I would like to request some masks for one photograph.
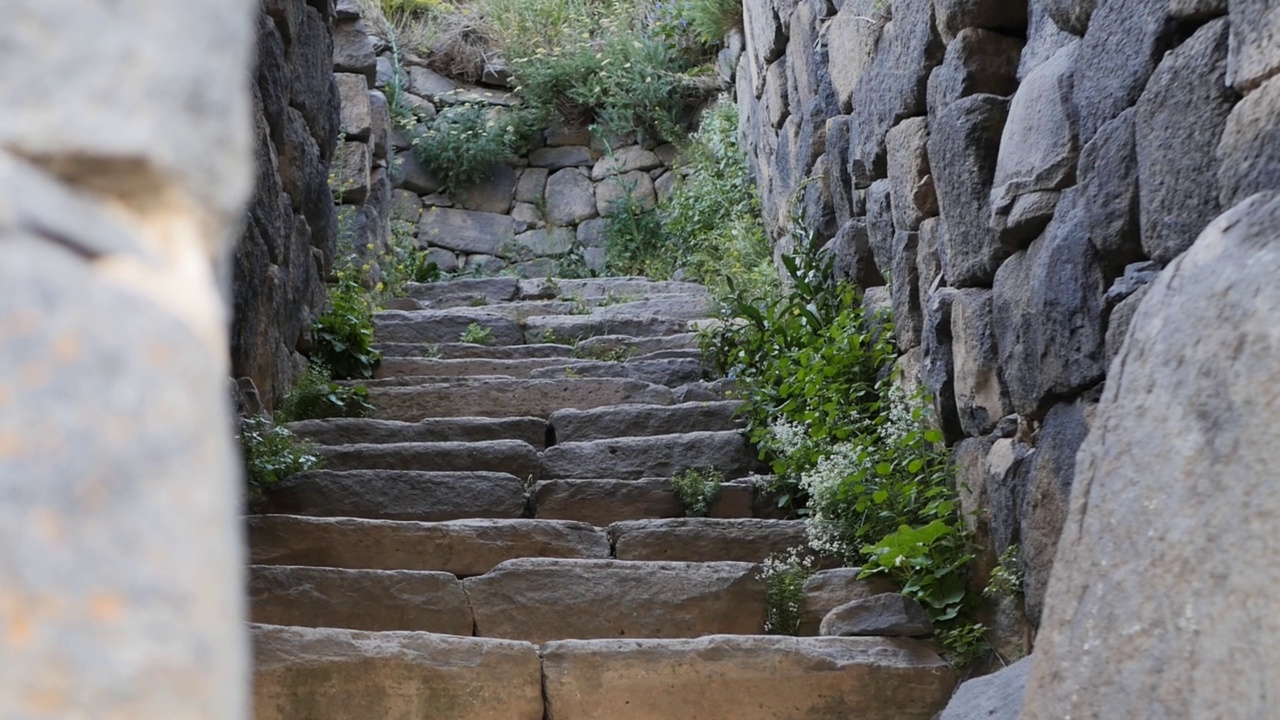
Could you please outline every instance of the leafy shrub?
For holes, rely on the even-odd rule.
[[[1000,595],[1014,596],[1022,592],[1024,578],[1021,570],[1018,565],[1018,556],[1019,546],[1015,544],[1009,546],[999,557],[996,567],[992,570],[987,584],[983,592],[984,596],[993,597]]]
[[[413,150],[422,163],[438,177],[445,191],[452,194],[465,190],[489,175],[496,165],[519,154],[527,144],[537,122],[528,111],[510,110],[471,103],[464,103],[441,110],[429,123],[425,132],[412,139]]]
[[[329,288],[329,308],[316,322],[313,329],[315,349],[312,357],[331,370],[335,379],[369,379],[381,360],[381,354],[372,348],[373,334],[373,303],[368,292],[357,280],[353,268],[338,272],[338,282]]]
[[[676,268],[677,257],[672,253],[657,210],[640,202],[632,192],[633,188],[624,187],[624,195],[615,203],[614,208],[605,218],[605,234],[606,268],[612,275],[643,275],[654,279],[670,277]]]
[[[732,30],[743,25],[743,9],[741,0],[688,0],[685,11],[694,30],[703,41],[709,43],[719,42]]]
[[[672,476],[671,482],[673,490],[685,509],[686,515],[690,517],[706,517],[710,508],[719,497],[723,480],[723,474],[713,469],[690,469]]]
[[[365,386],[344,386],[332,381],[329,369],[319,362],[312,364],[291,390],[276,413],[276,421],[282,423],[311,419],[367,417],[374,408],[367,402],[368,390]]]
[[[239,438],[251,494],[258,496],[267,488],[291,475],[320,467],[321,460],[315,452],[312,444],[301,441],[285,427],[275,424],[268,418],[255,416],[241,419]]]
[[[777,635],[799,635],[804,597],[804,584],[813,573],[813,559],[809,556],[803,556],[796,548],[786,552],[768,557],[761,566],[760,575],[766,586],[767,612],[765,626],[766,632]]]
[[[493,341],[493,330],[489,327],[482,326],[478,323],[472,322],[459,337],[459,342],[483,345],[487,345]]]

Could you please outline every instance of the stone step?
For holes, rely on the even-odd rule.
[[[742,477],[762,468],[756,452],[737,431],[722,431],[718,432],[698,432],[640,437],[626,437],[580,442],[558,443],[542,453],[541,479],[560,479],[609,477],[624,480],[636,480],[648,477],[669,477],[689,469],[714,468],[728,477]]]
[[[486,472],[430,472],[374,470],[335,471],[319,470],[293,476],[265,490],[264,510],[276,514],[436,522],[472,518],[522,518],[526,510],[525,479],[510,474]]]
[[[374,377],[380,379],[385,378],[423,376],[454,377],[496,375],[518,378],[529,378],[533,372],[546,368],[556,368],[562,378],[564,368],[583,362],[569,357],[559,357],[516,359],[469,358],[465,359],[435,359],[411,357],[384,357]]]
[[[585,315],[532,317],[524,322],[524,336],[529,343],[580,341],[586,338],[607,335],[624,335],[632,337],[658,337],[689,332],[690,320],[659,316],[640,316],[593,313]]]
[[[249,567],[250,620],[255,623],[377,631],[406,630],[472,636],[474,623],[471,608],[461,582],[450,573],[395,570],[368,570],[261,565]]]
[[[663,435],[703,431],[729,431],[739,429],[743,423],[735,414],[743,404],[739,401],[717,401],[688,403],[664,406],[634,404],[602,407],[587,410],[567,409],[552,414],[548,420],[556,443],[578,442],[623,437]]]
[[[622,360],[670,350],[700,350],[700,343],[696,333],[681,332],[675,334],[650,337],[634,337],[626,335],[601,335],[582,339],[573,349],[573,356],[587,359]]]
[[[538,451],[527,443],[516,440],[493,440],[480,442],[387,443],[377,444],[329,445],[317,446],[316,452],[324,460],[324,468],[334,470],[396,470],[438,472],[470,471],[508,473],[519,478],[536,479],[540,470],[540,459]]]
[[[321,629],[259,625],[252,627],[255,667],[253,702],[255,720],[535,720],[543,720],[544,712],[540,661],[536,646],[528,643],[415,632],[378,632],[325,628]]]
[[[765,588],[755,565],[748,563],[665,563],[529,558],[505,562],[483,576],[469,578],[463,583],[473,611],[477,635],[538,642],[570,638],[586,639],[628,637],[663,638],[692,637],[715,634],[762,634],[766,613]]]
[[[673,491],[669,479],[649,478],[640,480],[626,481],[595,479],[557,480],[541,481],[535,484],[529,501],[535,518],[575,520],[602,526],[625,520],[684,517],[686,510]],[[709,507],[710,517],[752,517],[755,489],[751,482],[722,483],[719,498]]]
[[[283,515],[258,515],[248,517],[250,556],[253,564],[314,566],[358,569],[419,570],[448,572],[461,577],[484,574],[506,560],[527,557],[602,559],[610,557],[608,533],[583,522],[517,519],[483,519],[440,522],[418,522],[347,518],[325,518]]]
[[[505,302],[516,300],[520,294],[520,282],[517,278],[497,277],[493,278],[468,278],[429,283],[407,283],[405,289],[407,295],[415,300],[428,303],[445,298],[465,298],[470,299],[481,298],[489,302]]]
[[[694,283],[674,281],[656,281],[637,276],[620,276],[614,277],[579,279],[556,279],[553,283],[558,297],[577,296],[585,299],[619,297],[630,295],[665,294],[707,295],[708,291],[704,286]],[[526,297],[535,292],[546,292],[545,287],[534,290],[542,281],[534,280],[522,285]]]
[[[631,360],[620,362],[584,360],[541,368],[531,371],[528,377],[535,378],[573,377],[590,378],[626,378],[654,384],[675,387],[703,380],[708,376],[708,368],[698,359],[658,359],[654,360]]]
[[[708,293],[704,292],[699,294],[671,294],[651,295],[631,301],[602,305],[595,305],[594,313],[602,317],[616,317],[657,316],[690,320],[697,320],[712,317],[715,311],[714,303]]]
[[[897,638],[802,638],[775,636],[718,636],[695,639],[665,640],[643,639],[569,640],[547,643],[542,650],[548,720],[669,720],[676,718],[751,720],[929,720],[944,707],[956,683],[954,670],[923,642]]]
[[[415,422],[427,417],[453,417],[476,416],[496,417],[527,416],[546,418],[558,410],[567,408],[586,409],[603,406],[632,403],[668,405],[675,403],[674,392],[669,388],[631,380],[615,379],[562,379],[552,380],[463,380],[450,383],[404,387],[376,387],[369,390],[369,400],[376,408],[374,414],[376,418]]]
[[[455,308],[447,310],[419,310],[415,311],[387,310],[375,313],[373,320],[375,336],[382,342],[413,344],[453,343],[460,342],[462,337],[474,325],[488,331],[489,337],[484,345],[502,346],[525,344],[525,334],[519,322],[483,308]]]
[[[421,358],[446,360],[457,359],[482,358],[500,360],[509,360],[547,358],[572,358],[575,350],[572,345],[543,343],[539,344],[492,346],[456,342],[438,343],[404,343],[376,342],[372,345],[387,358]]]
[[[545,446],[548,423],[544,418],[522,417],[494,418],[468,417],[451,418],[428,418],[415,422],[407,422],[359,418],[343,418],[299,421],[286,425],[295,434],[318,444],[331,445],[378,443],[452,442],[480,442],[498,440],[515,440],[527,443],[540,450]]]
[[[625,521],[612,524],[608,527],[615,557],[620,560],[702,562],[711,561],[733,561],[759,563],[771,555],[808,545],[803,521],[743,518],[733,519],[711,518],[675,518]]]

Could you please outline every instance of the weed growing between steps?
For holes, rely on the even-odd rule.
[[[679,272],[683,279],[703,283],[720,297],[731,293],[731,286],[750,294],[765,294],[778,288],[778,281],[764,227],[754,181],[737,137],[738,108],[724,96],[704,114],[700,128],[682,147],[680,176],[669,197],[656,208],[644,208],[626,196],[614,214],[607,218],[606,247],[610,274],[642,274],[654,279],[668,279]]]
[[[334,381],[328,368],[318,361],[313,362],[289,393],[276,412],[276,422],[283,423],[309,419],[350,418],[367,417],[374,408],[368,402],[368,389],[360,385],[342,385]]]
[[[286,428],[276,424],[266,417],[255,416],[241,419],[238,437],[242,450],[248,484],[250,504],[260,500],[264,491],[271,486],[291,475],[320,467],[321,461],[312,444],[302,441]]]
[[[381,354],[372,347],[374,302],[369,290],[358,282],[353,267],[337,271],[337,282],[330,286],[328,308],[317,320],[313,328],[314,346],[312,357],[330,369],[335,379],[370,379],[381,360]]]
[[[765,625],[766,632],[778,635],[798,635],[801,627],[805,583],[813,574],[814,559],[810,556],[792,548],[789,552],[772,555],[761,564],[760,577],[765,582],[767,611]]]
[[[885,574],[926,608],[956,664],[963,665],[982,649],[982,627],[970,622],[976,601],[967,590],[971,557],[970,540],[961,523],[950,461],[939,432],[928,425],[929,403],[923,398],[905,396],[892,374],[897,353],[891,341],[892,325],[888,317],[867,317],[854,286],[832,283],[830,260],[806,255],[781,258],[791,281],[786,291],[768,294],[739,291],[727,299],[725,324],[704,334],[704,349],[735,382],[745,405],[748,436],[772,464],[776,478],[769,490],[779,498],[779,505],[804,518],[812,549],[863,569],[863,575]],[[811,247],[807,237],[799,236],[795,247]]]
[[[720,496],[721,485],[724,480],[723,474],[713,469],[689,469],[675,475],[671,480],[673,491],[682,504],[688,517],[707,517],[711,507]]]
[[[491,328],[482,326],[477,323],[473,322],[460,335],[458,342],[482,345],[489,345],[493,340],[493,332]]]

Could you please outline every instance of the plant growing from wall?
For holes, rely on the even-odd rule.
[[[741,0],[687,0],[685,12],[693,29],[702,40],[709,44],[718,43],[731,31],[742,26],[743,20],[743,5]]]
[[[720,496],[721,486],[724,479],[723,473],[710,468],[688,469],[672,477],[671,482],[673,490],[689,517],[707,517],[711,507]]]
[[[538,123],[535,115],[523,110],[502,108],[473,103],[462,103],[442,110],[427,123],[425,131],[411,140],[414,152],[423,164],[438,177],[446,193],[454,194],[465,190],[492,174],[494,166],[517,156],[527,147]]]
[[[1023,574],[1018,564],[1018,556],[1019,546],[1015,544],[1010,546],[999,556],[996,567],[992,569],[988,582],[983,592],[984,596],[993,597],[1002,595],[1009,596],[1020,594],[1023,590]]]
[[[373,301],[367,289],[357,281],[358,272],[352,266],[338,271],[337,282],[330,286],[328,308],[317,320],[313,328],[314,346],[313,358],[331,370],[335,379],[369,379],[381,360],[381,353],[372,348],[373,336]]]

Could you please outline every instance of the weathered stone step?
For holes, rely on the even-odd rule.
[[[694,637],[715,634],[762,634],[766,612],[765,588],[755,565],[748,563],[659,563],[529,558],[505,562],[483,576],[468,578],[463,584],[474,612],[476,635],[542,642],[555,639],[636,637],[657,638]]]
[[[431,302],[443,299],[463,298],[467,301],[481,298],[489,302],[505,302],[517,299],[520,293],[520,282],[517,278],[497,277],[493,278],[468,278],[430,283],[408,283],[405,288],[407,295],[420,302]]]
[[[530,372],[529,377],[536,378],[571,377],[594,378],[627,378],[659,385],[674,387],[703,380],[708,374],[708,368],[698,359],[659,359],[655,360],[631,360],[620,362],[585,360],[537,369]]]
[[[663,477],[628,481],[593,479],[551,480],[536,482],[529,501],[535,518],[575,520],[602,526],[625,520],[684,517],[686,510],[673,491],[669,480]],[[750,482],[722,483],[719,498],[709,507],[710,517],[752,517],[755,488]]]
[[[265,494],[265,511],[278,514],[435,522],[472,518],[520,518],[525,514],[526,502],[525,479],[505,473],[479,472],[431,472],[372,470],[339,471],[319,470],[293,476],[268,489]]]
[[[532,317],[524,322],[524,336],[529,343],[580,341],[586,338],[607,335],[626,335],[632,337],[660,337],[689,332],[690,320],[659,316],[608,315],[597,312],[585,315]]]
[[[717,636],[682,640],[570,640],[547,643],[542,649],[548,720],[670,720],[674,718],[695,718],[745,720],[929,720],[945,706],[957,679],[951,667],[921,641],[895,638],[801,638],[774,636]]]
[[[535,479],[540,471],[540,460],[538,451],[528,443],[515,440],[493,440],[480,442],[387,443],[379,444],[327,445],[317,446],[316,452],[324,460],[324,468],[334,470],[398,470],[440,472],[474,471],[507,473],[522,478]]]
[[[703,431],[730,431],[740,428],[743,422],[735,416],[742,403],[737,401],[687,403],[665,406],[633,404],[601,407],[587,410],[565,409],[552,414],[548,420],[557,443],[578,442],[623,437],[662,435]]]
[[[604,335],[589,337],[578,342],[572,354],[580,358],[616,360],[642,356],[657,352],[673,350],[696,350],[701,348],[697,333],[681,332],[675,334],[650,337],[634,337],[626,335]]]
[[[688,294],[692,295],[707,294],[707,289],[700,284],[674,281],[656,281],[637,276],[620,276],[614,277],[579,279],[556,279],[554,284],[559,296],[578,296],[586,299],[616,297],[640,294]],[[528,281],[527,287],[533,287],[542,281]],[[526,296],[532,291],[526,290]]]
[[[736,519],[706,518],[675,518],[616,522],[608,527],[615,555],[619,560],[700,562],[719,561],[761,562],[770,555],[808,545],[803,521],[742,518]]]
[[[376,313],[373,319],[375,336],[382,342],[407,343],[459,343],[462,337],[474,325],[488,331],[489,337],[485,344],[497,346],[525,344],[525,335],[520,323],[507,317],[482,308],[456,308],[447,310],[419,310],[415,311],[387,310]]]
[[[373,632],[326,628],[321,629],[259,625],[252,628],[255,661],[254,712],[255,720],[423,720],[543,720],[541,665],[536,646],[528,643],[415,632]]]
[[[410,357],[384,358],[374,376],[379,379],[385,378],[423,376],[452,377],[498,375],[516,378],[529,378],[533,372],[550,367],[557,368],[563,377],[563,369],[580,362],[566,357],[515,359],[472,358],[466,359],[434,359]]]
[[[490,418],[476,417],[457,417],[453,418],[428,418],[415,422],[407,422],[359,418],[342,418],[300,421],[286,425],[292,432],[313,442],[328,445],[379,443],[445,442],[480,442],[496,440],[519,440],[540,449],[545,445],[548,423],[544,418],[522,417]]]
[[[610,557],[609,538],[604,530],[579,522],[517,519],[463,520],[444,522],[415,522],[346,518],[323,518],[283,515],[260,515],[248,517],[250,556],[253,564],[292,565],[362,569],[394,569],[444,571],[461,577],[484,574],[506,560],[527,557],[602,559]]]
[[[458,342],[436,343],[402,343],[376,342],[372,345],[387,358],[420,358],[449,360],[454,359],[483,358],[499,360],[509,360],[543,358],[571,358],[576,350],[572,345],[543,343],[539,344],[490,346]]]
[[[656,316],[689,320],[705,319],[714,315],[714,304],[709,294],[705,292],[694,294],[670,294],[652,295],[636,300],[596,306],[594,313],[602,317],[612,317],[617,318],[643,316]]]
[[[369,390],[369,400],[376,408],[374,414],[377,418],[415,422],[426,417],[452,417],[475,416],[497,417],[520,416],[547,417],[558,410],[566,408],[586,409],[608,405],[634,403],[669,405],[676,401],[670,388],[630,380],[614,379],[562,379],[554,380],[463,380],[450,383],[401,387],[376,387]]]
[[[395,570],[368,570],[261,565],[249,567],[250,621],[264,624],[341,628],[375,631],[408,630],[468,636],[474,634],[472,612],[461,582],[450,573]]]
[[[592,478],[610,477],[625,480],[636,480],[648,477],[669,477],[689,469],[714,468],[728,477],[743,477],[761,467],[757,454],[737,431],[717,432],[699,432],[641,437],[626,437],[580,442],[560,443],[549,448],[542,455],[541,479]]]

